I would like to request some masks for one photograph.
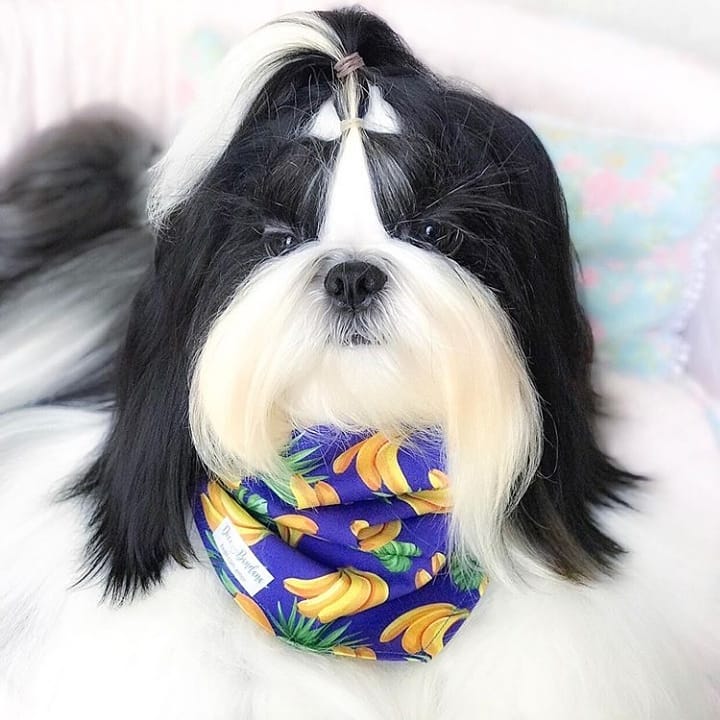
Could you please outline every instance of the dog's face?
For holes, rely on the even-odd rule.
[[[526,557],[572,577],[606,564],[618,548],[596,528],[590,516],[592,502],[610,496],[623,477],[598,452],[590,431],[592,400],[587,374],[592,342],[575,296],[571,251],[562,198],[552,166],[537,138],[520,120],[475,94],[449,85],[429,73],[378,18],[354,11],[301,15],[264,27],[229,59],[216,91],[191,119],[156,171],[150,209],[158,230],[157,262],[136,302],[123,361],[116,426],[105,453],[85,482],[99,497],[92,552],[96,565],[109,564],[109,588],[121,596],[158,578],[166,557],[185,558],[187,493],[202,466],[223,477],[239,479],[253,472],[276,473],[278,453],[292,428],[324,423],[350,429],[373,428],[391,433],[436,426],[445,435],[455,503],[452,527],[457,548],[478,555],[491,572],[502,572],[509,558]],[[366,65],[340,78],[332,66],[348,53],[357,51]],[[142,525],[163,526],[136,537],[128,528]]]

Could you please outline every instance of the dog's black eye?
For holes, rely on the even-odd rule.
[[[422,232],[422,238],[430,242],[434,242],[438,236],[438,226],[432,223],[428,223],[424,225]]]
[[[459,228],[453,225],[447,225],[443,223],[435,221],[421,221],[416,224],[405,232],[405,236],[412,242],[422,247],[431,247],[446,255],[451,256],[458,250],[462,241],[462,233]]]
[[[273,256],[279,256],[291,250],[299,244],[300,240],[295,234],[290,231],[284,230],[267,230],[263,233],[265,245],[269,254]]]

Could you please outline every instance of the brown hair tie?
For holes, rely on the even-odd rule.
[[[342,79],[366,65],[357,51],[342,58],[334,65],[334,69],[339,80]]]

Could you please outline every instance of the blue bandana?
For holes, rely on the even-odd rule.
[[[293,645],[311,651],[365,659],[428,661],[436,655],[457,631],[484,592],[488,580],[477,565],[448,559],[447,525],[451,504],[442,441],[430,435],[413,436],[402,447],[379,434],[351,436],[320,426],[294,435],[283,456],[290,482],[271,482],[262,478],[249,478],[235,486],[212,478],[200,483],[193,505],[195,523],[218,576],[241,609],[263,629]]]

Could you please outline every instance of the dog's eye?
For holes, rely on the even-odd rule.
[[[292,232],[284,230],[277,230],[267,231],[264,232],[264,240],[268,253],[273,256],[279,256],[291,250],[300,243],[299,238]]]
[[[416,224],[414,228],[411,228],[408,234],[411,241],[422,247],[431,247],[451,257],[458,249],[462,241],[462,233],[457,227],[437,222],[422,221]]]
[[[438,237],[438,226],[433,223],[426,223],[423,228],[421,234],[423,239],[430,242],[434,242]]]

